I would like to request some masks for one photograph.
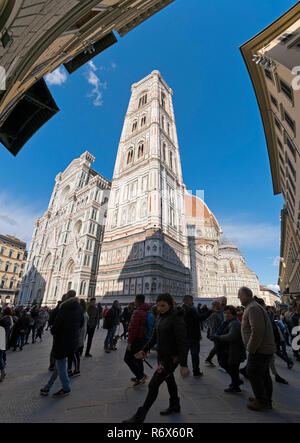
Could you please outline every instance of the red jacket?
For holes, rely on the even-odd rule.
[[[150,310],[150,306],[146,303],[144,303],[138,307],[133,313],[129,324],[128,333],[128,344],[132,344],[135,339],[145,337],[145,332],[147,325],[147,315]]]

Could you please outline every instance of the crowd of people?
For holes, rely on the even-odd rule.
[[[249,379],[254,397],[250,397],[247,407],[255,412],[271,409],[273,388],[270,370],[274,376],[276,382],[288,384],[286,380],[278,374],[275,363],[275,354],[286,363],[288,369],[292,369],[296,361],[300,362],[300,351],[293,347],[294,361],[286,348],[290,348],[300,326],[300,299],[296,300],[290,310],[266,306],[263,299],[254,296],[249,288],[243,286],[238,293],[240,307],[228,306],[226,297],[213,301],[210,308],[205,305],[194,306],[193,296],[186,295],[179,306],[169,294],[162,294],[157,297],[156,304],[151,306],[145,302],[145,295],[139,295],[123,309],[117,299],[110,307],[97,304],[95,298],[91,298],[88,303],[84,300],[76,297],[76,292],[72,290],[65,294],[54,309],[39,306],[14,308],[6,307],[0,312],[0,358],[1,382],[5,379],[7,351],[22,351],[25,345],[30,342],[42,341],[45,328],[50,330],[53,337],[49,369],[51,375],[48,381],[40,390],[41,396],[48,396],[55,381],[59,376],[62,387],[52,396],[61,398],[71,393],[70,379],[80,375],[82,354],[87,358],[92,358],[91,352],[95,330],[101,327],[106,330],[104,350],[107,354],[117,350],[119,340],[127,340],[124,362],[132,373],[133,387],[146,383],[149,377],[145,374],[145,364],[153,368],[147,360],[148,353],[154,349],[157,354],[157,367],[148,385],[148,394],[143,404],[132,417],[123,422],[128,423],[142,423],[158,395],[160,385],[166,381],[169,394],[169,407],[161,412],[161,416],[180,412],[180,399],[174,373],[179,366],[181,377],[187,377],[190,373],[188,366],[188,355],[191,354],[192,372],[194,377],[203,377],[200,365],[200,344],[202,335],[206,334],[212,345],[205,361],[206,365],[213,368],[218,363],[220,369],[230,374],[231,382],[223,391],[229,394],[239,394],[245,378]]]

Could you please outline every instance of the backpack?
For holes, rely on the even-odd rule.
[[[154,324],[155,321],[154,316],[152,313],[153,312],[147,312],[146,323],[146,324],[147,325],[143,326],[144,332],[144,338],[149,339],[151,338],[153,332]]]

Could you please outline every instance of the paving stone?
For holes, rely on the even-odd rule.
[[[47,381],[51,374],[47,371],[52,340],[49,331],[45,332],[44,341],[40,343],[26,345],[22,352],[8,352],[7,378],[0,385],[0,422],[45,423],[77,422],[88,423],[120,423],[123,419],[132,415],[143,402],[147,393],[147,384],[133,388],[130,379],[132,375],[123,360],[127,342],[121,341],[118,345],[118,351],[104,354],[103,345],[106,331],[101,329],[95,333],[92,349],[93,359],[82,358],[81,369],[82,375],[71,381],[72,391],[71,395],[62,399],[54,399],[50,397],[40,397],[39,390]],[[265,413],[255,413],[246,408],[247,399],[251,394],[251,387],[247,380],[242,387],[243,392],[238,395],[225,394],[223,390],[229,384],[229,377],[215,368],[206,368],[203,363],[211,347],[211,343],[205,337],[201,342],[201,360],[204,376],[198,380],[191,377],[183,379],[176,373],[182,406],[182,413],[162,418],[158,412],[168,406],[168,394],[166,385],[161,386],[159,397],[147,416],[147,422],[156,423],[176,423],[180,422],[193,423],[247,423],[291,423],[300,421],[299,395],[300,391],[300,363],[295,363],[294,370],[288,370],[284,362],[276,358],[276,365],[279,373],[289,381],[290,385],[280,385],[274,382],[274,409]],[[156,368],[156,355],[153,351],[147,360]],[[58,380],[53,388],[53,392],[61,387]],[[154,371],[146,366],[147,375],[151,375]]]

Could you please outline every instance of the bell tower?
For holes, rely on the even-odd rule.
[[[186,273],[186,267],[189,266],[187,250],[184,197],[185,187],[183,183],[180,157],[172,98],[173,93],[163,79],[158,71],[154,71],[148,76],[132,86],[131,96],[123,127],[116,160],[110,197],[108,204],[107,219],[100,261],[99,280],[95,294],[101,297],[132,296],[142,292],[152,298],[162,292],[169,292],[174,295],[181,289],[181,296],[188,289],[184,287],[186,278],[180,279],[162,278],[168,267],[167,263],[172,262]],[[145,268],[145,264],[150,257],[161,269],[155,272]],[[107,265],[112,270],[107,273],[104,269]]]

